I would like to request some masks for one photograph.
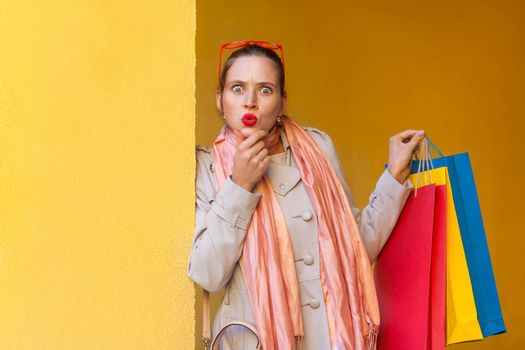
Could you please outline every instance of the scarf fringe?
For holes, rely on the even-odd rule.
[[[374,324],[370,324],[369,328],[370,326],[368,336],[366,342],[366,346],[367,350],[376,350],[377,346],[377,340],[379,331],[379,327],[378,326]]]
[[[295,336],[295,343],[296,341],[295,349],[298,350],[303,350],[303,336]]]

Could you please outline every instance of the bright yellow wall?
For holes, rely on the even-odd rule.
[[[525,49],[524,2],[520,0],[498,1],[387,1],[287,1],[269,0],[261,2],[215,1],[197,1],[197,142],[210,145],[222,122],[215,108],[214,93],[216,86],[218,47],[221,42],[244,39],[257,39],[280,42],[285,48],[289,115],[305,125],[315,126],[327,131],[335,141],[350,184],[358,203],[363,206],[387,158],[387,137],[407,128],[424,128],[446,154],[470,151],[508,334],[490,338],[482,342],[453,346],[458,349],[519,349],[525,341],[525,308],[522,300],[525,293],[525,272],[521,259],[525,248],[523,230],[523,188],[520,173],[523,169],[523,118],[525,114]]]
[[[193,229],[194,199],[194,128],[195,2],[191,0],[36,1],[2,0],[0,4],[0,349],[190,349],[194,347],[193,330],[194,316],[193,287],[186,275],[186,266]]]

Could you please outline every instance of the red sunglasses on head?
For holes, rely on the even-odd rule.
[[[279,51],[281,60],[283,67],[284,71],[284,54],[282,45],[276,43],[264,41],[248,40],[243,40],[241,41],[236,41],[225,43],[220,46],[220,56],[218,70],[218,77],[220,82],[221,73],[222,55],[224,49],[238,49],[250,45],[256,45],[268,49],[275,51]]]

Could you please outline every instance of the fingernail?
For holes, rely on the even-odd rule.
[[[420,137],[424,136],[424,131],[422,130],[420,131],[416,134]]]

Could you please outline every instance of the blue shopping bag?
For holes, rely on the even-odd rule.
[[[494,276],[487,242],[478,197],[471,165],[468,153],[463,153],[445,157],[427,136],[427,140],[439,154],[442,158],[432,158],[431,163],[433,168],[447,167],[449,175],[455,207],[469,272],[480,326],[484,337],[506,332]],[[412,162],[411,173],[417,173],[421,162],[417,160]]]

